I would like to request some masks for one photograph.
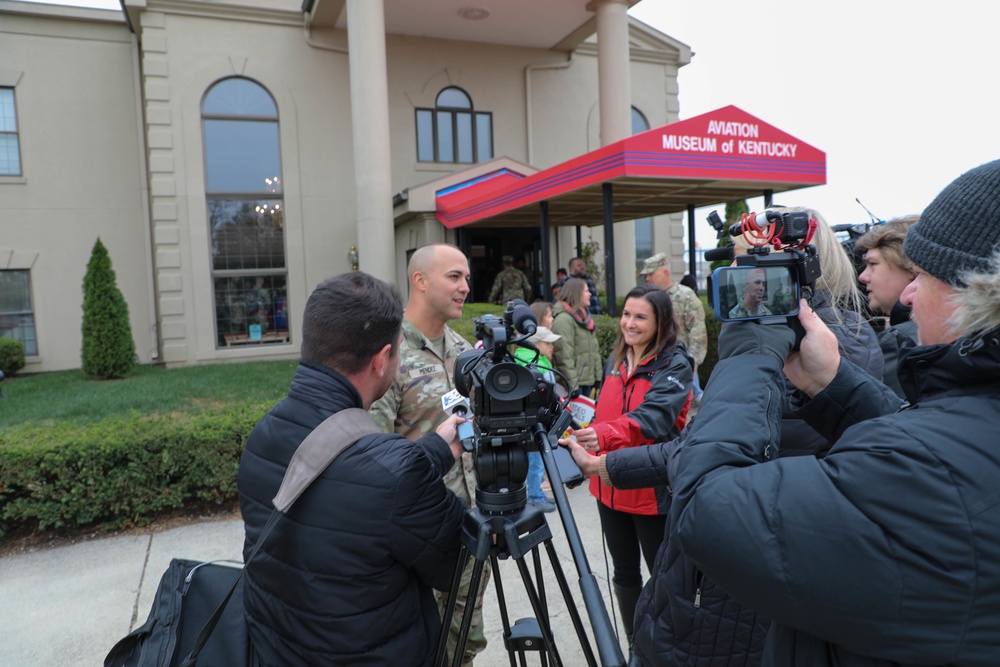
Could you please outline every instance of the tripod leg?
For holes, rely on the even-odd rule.
[[[452,663],[453,667],[459,667],[463,664],[465,651],[476,605],[481,593],[480,588],[485,564],[482,560],[474,559],[463,612],[460,623],[460,627],[453,654]],[[439,652],[443,648],[447,654],[447,645],[451,627],[454,621],[454,616],[458,597],[462,589],[459,582],[453,589],[448,598],[448,607],[449,611],[442,620],[442,637],[439,643]],[[465,568],[456,568],[456,581],[460,582]]]
[[[451,589],[452,593],[448,598],[442,619],[441,630],[434,664],[438,667],[446,666],[447,650],[447,645],[451,624],[451,620],[454,616],[456,601],[454,593],[459,590],[462,574],[471,554],[463,542],[460,547],[455,569],[452,580]]]
[[[579,643],[589,666],[594,667],[598,664],[589,641],[566,578],[552,542],[549,540],[544,542],[549,560],[564,599],[578,638]]]
[[[563,663],[559,655],[550,626],[547,611],[542,604],[526,563],[522,558],[516,560],[527,594],[542,634],[544,649],[556,667],[562,667]]]

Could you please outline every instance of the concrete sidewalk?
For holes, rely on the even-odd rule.
[[[159,579],[174,556],[196,560],[242,559],[243,525],[237,514],[163,530],[154,529],[8,556],[0,558],[0,667],[23,667],[38,665],[94,667],[101,664],[114,643],[147,618]],[[605,606],[614,624],[619,614],[611,609],[605,557],[595,501],[584,484],[566,493],[591,568],[603,593]],[[557,648],[565,665],[583,665],[587,663],[543,548],[542,557],[546,592]],[[483,605],[489,645],[476,661],[476,667],[502,667],[510,664],[502,639],[502,622],[492,580]],[[590,644],[597,655],[578,582],[579,578],[558,512],[545,515],[553,535],[553,544],[581,615]],[[501,561],[501,575],[510,621],[533,615],[515,561]],[[618,624],[625,659],[624,635]]]

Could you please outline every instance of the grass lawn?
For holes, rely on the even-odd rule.
[[[244,403],[248,400],[274,404],[285,395],[298,361],[254,361],[172,369],[150,366],[137,366],[128,379],[104,381],[89,380],[79,371],[65,371],[10,378],[0,383],[3,398],[0,402],[0,434],[22,425],[61,422],[84,424],[134,414],[169,414],[179,412],[192,412]]]

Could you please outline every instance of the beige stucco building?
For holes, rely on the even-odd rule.
[[[475,300],[484,300],[502,253],[523,259],[528,273],[540,281],[539,229],[446,228],[435,218],[435,193],[498,169],[532,173],[622,138],[644,123],[652,128],[677,119],[677,69],[691,60],[690,48],[625,14],[631,0],[508,1],[489,9],[441,0],[125,0],[125,12],[0,1],[0,335],[21,338],[29,354],[27,373],[80,367],[82,278],[96,239],[106,244],[128,305],[140,363],[188,364],[297,356],[302,309],[312,288],[327,276],[358,267],[404,287],[407,253],[428,242],[458,243],[472,258]],[[654,252],[670,251],[683,273],[681,216],[662,216],[649,223],[615,225],[616,262],[623,268]],[[549,239],[551,265],[564,267],[577,250],[573,228],[558,228]],[[632,270],[618,270],[618,294],[635,283]],[[585,242],[601,220],[581,220]]]

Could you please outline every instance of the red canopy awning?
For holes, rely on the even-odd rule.
[[[437,192],[437,218],[449,229],[477,223],[486,227],[539,225],[539,202],[549,201],[549,224],[590,226],[603,223],[602,185],[613,184],[613,220],[620,221],[683,211],[761,195],[765,191],[780,192],[826,183],[826,154],[732,105],[711,112],[643,132],[526,177],[505,170]]]

